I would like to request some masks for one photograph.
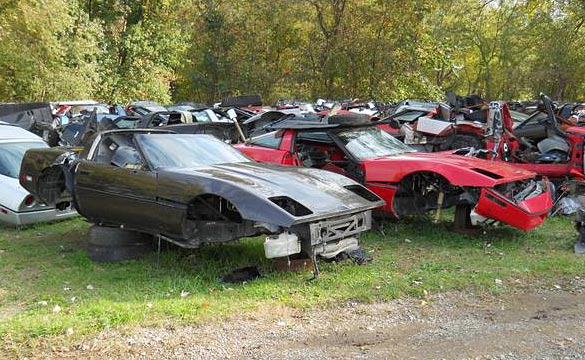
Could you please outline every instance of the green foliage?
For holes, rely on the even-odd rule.
[[[210,245],[197,250],[168,250],[142,259],[117,263],[93,263],[85,252],[84,238],[90,224],[80,219],[19,229],[0,228],[0,337],[4,353],[24,351],[34,347],[38,341],[73,341],[86,334],[114,328],[168,324],[187,324],[236,314],[260,308],[334,306],[351,300],[369,302],[388,300],[403,296],[425,297],[429,293],[466,289],[487,292],[513,291],[516,287],[561,284],[567,279],[582,275],[585,258],[574,254],[572,248],[577,235],[568,218],[549,218],[544,225],[528,233],[505,227],[486,229],[485,233],[472,237],[454,233],[448,220],[434,225],[426,218],[412,218],[397,224],[385,223],[385,233],[369,232],[361,237],[362,246],[374,261],[361,267],[349,261],[337,263],[321,262],[321,277],[315,281],[308,281],[312,272],[290,273],[277,273],[264,256],[262,238],[247,239],[229,244]],[[242,285],[221,283],[218,278],[234,269],[257,264],[263,277]],[[445,221],[453,212],[443,212]]]
[[[585,69],[585,62],[581,61],[581,50],[585,44],[585,7],[581,1],[556,0],[536,1],[457,0],[453,1],[395,0],[254,0],[229,1],[225,0],[91,0],[57,0],[49,2],[42,0],[0,0],[0,101],[56,100],[66,98],[94,98],[121,103],[137,99],[151,99],[160,101],[183,100],[214,102],[227,95],[259,93],[270,102],[280,97],[313,98],[319,97],[376,99],[386,101],[413,97],[438,99],[446,89],[465,94],[473,92],[494,99],[514,99],[533,98],[542,90],[557,99],[577,99],[585,96],[585,83],[580,75]]]
[[[3,8],[0,20],[0,100],[12,101],[41,100],[55,100],[59,98],[81,98],[93,96],[99,80],[98,58],[101,54],[99,43],[101,36],[101,30],[97,24],[89,20],[86,14],[80,11],[77,0],[59,0],[51,2],[51,6],[47,6],[44,1],[25,0],[16,2],[8,2]]]

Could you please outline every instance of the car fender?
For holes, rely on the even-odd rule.
[[[364,166],[366,174],[366,182],[375,182],[398,183],[407,175],[417,172],[429,172],[438,174],[442,176],[455,186],[486,187],[492,187],[501,183],[521,180],[534,177],[534,173],[514,167],[508,164],[458,156],[452,156],[445,154],[444,158],[437,157],[436,154],[429,154],[418,153],[411,155],[403,155],[391,158],[365,161]]]
[[[18,180],[1,175],[0,176],[0,206],[5,207],[13,211],[19,211],[19,208],[25,198],[29,193],[24,188],[19,185]]]
[[[159,197],[171,202],[187,205],[198,196],[210,194],[224,198],[233,204],[243,218],[257,222],[273,224],[284,227],[289,227],[296,224],[315,221],[333,216],[338,216],[372,209],[384,205],[383,201],[376,197],[370,201],[345,187],[348,186],[359,186],[358,191],[364,187],[345,177],[331,172],[283,166],[281,171],[288,172],[281,177],[288,179],[288,183],[278,184],[274,176],[269,179],[267,174],[258,173],[257,177],[251,176],[243,164],[237,169],[242,171],[241,176],[236,172],[232,174],[226,173],[226,168],[218,169],[197,170],[163,171],[159,172]],[[306,177],[306,173],[314,177],[315,183],[311,186],[312,192],[307,192],[308,187],[302,188],[301,183],[294,181],[295,173],[300,173],[299,177]],[[278,203],[284,198],[294,202],[294,207],[300,209],[305,208],[310,212],[291,213]],[[176,185],[178,181],[182,184],[180,190]],[[267,171],[272,170],[269,165],[265,165]],[[318,181],[319,176],[328,178]],[[323,191],[318,191],[322,185]],[[325,189],[327,183],[329,189]]]

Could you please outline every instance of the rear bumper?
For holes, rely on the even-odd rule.
[[[15,226],[25,225],[43,222],[55,221],[65,219],[78,215],[76,211],[71,209],[67,209],[62,211],[54,208],[25,212],[15,212],[9,209],[0,206],[0,223]]]
[[[522,230],[527,231],[541,225],[544,220],[547,216],[553,204],[552,195],[550,191],[546,191],[539,195],[518,203],[514,203],[493,190],[484,188],[481,192],[480,198],[475,209],[476,213],[484,217],[494,219],[501,222]]]

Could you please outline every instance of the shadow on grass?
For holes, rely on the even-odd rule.
[[[365,235],[366,241],[372,239],[376,241],[380,240],[389,242],[393,246],[399,246],[403,244],[425,248],[433,248],[437,247],[454,249],[475,248],[481,248],[488,245],[497,245],[517,249],[526,245],[526,233],[522,231],[506,226],[489,226],[482,228],[477,228],[467,231],[461,231],[455,230],[453,222],[442,220],[435,224],[428,215],[402,218],[399,222],[389,220],[383,221],[383,233],[379,231],[372,231]]]

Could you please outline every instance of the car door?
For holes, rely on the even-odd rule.
[[[124,166],[116,166],[111,162],[95,161],[91,160],[81,160],[75,173],[75,196],[78,208],[81,214],[92,220],[114,225],[118,225],[133,229],[151,232],[158,232],[159,213],[156,201],[157,181],[157,174],[144,166],[133,166],[129,163]]]
[[[299,165],[300,163],[296,157],[291,151],[291,143],[293,135],[293,131],[286,131],[278,130],[261,135],[250,139],[248,143],[243,145],[237,145],[236,148],[248,156],[257,161],[287,165]]]

